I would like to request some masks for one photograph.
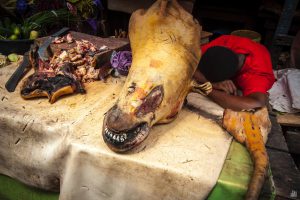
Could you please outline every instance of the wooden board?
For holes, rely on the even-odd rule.
[[[116,38],[103,38],[78,32],[70,31],[70,32],[72,36],[75,40],[85,40],[89,41],[95,45],[98,48],[102,47],[103,45],[107,46],[110,50],[122,50],[126,48],[129,48],[129,41],[128,39]],[[69,44],[65,42],[64,43],[56,44],[51,43],[51,50],[54,51],[58,51],[66,49],[70,49],[76,46],[76,43],[74,42]],[[40,44],[45,41],[48,37],[45,37],[37,39],[38,44]],[[105,52],[104,50],[102,53]]]
[[[266,144],[266,147],[269,148],[276,149],[281,151],[288,152],[289,150],[282,132],[282,130],[279,124],[277,123],[276,118],[274,115],[270,115],[270,119],[272,124],[272,128],[270,134],[269,132],[268,140]]]
[[[284,199],[299,199],[300,195],[300,173],[296,166],[294,161],[292,157],[289,152],[289,149],[286,143],[281,127],[277,122],[275,114],[271,114],[270,119],[272,123],[272,129],[269,135],[268,141],[266,145],[269,158],[270,168],[271,169],[273,186],[275,191],[275,200]]]
[[[300,195],[300,174],[290,154],[288,153],[272,149],[267,149],[268,155],[269,155],[271,171],[272,171],[274,184],[276,193],[276,199],[280,198],[287,199],[299,199]]]
[[[300,127],[300,113],[296,114],[292,114],[288,113],[287,114],[279,115],[277,115],[277,122],[281,125],[287,126],[291,126]]]
[[[288,146],[290,152],[296,154],[300,154],[300,132],[288,131],[286,133],[286,139]]]

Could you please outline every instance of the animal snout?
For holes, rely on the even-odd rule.
[[[106,118],[106,126],[110,129],[116,131],[125,131],[129,129],[134,127],[135,123],[133,118],[132,116],[128,114],[123,112],[117,105],[114,105],[108,112]]]

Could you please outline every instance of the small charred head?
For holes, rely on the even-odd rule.
[[[60,69],[56,76],[52,73],[41,72],[37,72],[29,76],[23,83],[21,90],[21,96],[25,99],[35,98],[40,97],[48,97],[50,103],[53,103],[61,96],[74,93],[75,91],[77,92],[84,93],[85,91],[81,84],[71,72],[71,67],[69,63],[65,63]]]

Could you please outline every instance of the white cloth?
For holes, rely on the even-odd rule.
[[[221,170],[232,139],[217,123],[184,108],[176,120],[169,124],[155,126],[147,139],[135,153],[125,154],[117,154],[111,151],[105,144],[101,135],[103,115],[114,103],[123,84],[123,80],[117,79],[110,79],[106,82],[94,82],[85,85],[87,91],[85,95],[78,94],[62,98],[52,105],[45,99],[22,100],[19,87],[14,93],[8,93],[3,86],[16,67],[12,65],[0,69],[0,172],[30,185],[49,190],[60,191],[60,200],[139,199],[204,199],[214,187]],[[222,114],[222,108],[214,106],[215,112],[211,116]],[[197,107],[204,107],[207,103],[207,99],[202,99]]]
[[[270,103],[274,109],[280,111],[280,112],[295,113],[300,112],[300,89],[299,91],[300,85],[300,70],[298,69],[294,69],[290,68],[288,69],[280,70],[275,72],[275,73],[277,80],[269,91],[269,99]]]

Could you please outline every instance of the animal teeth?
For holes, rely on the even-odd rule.
[[[104,129],[106,130],[104,130],[107,136],[112,140],[119,142],[124,142],[127,138],[127,137],[126,133],[120,134],[116,134],[112,132],[107,128]]]

